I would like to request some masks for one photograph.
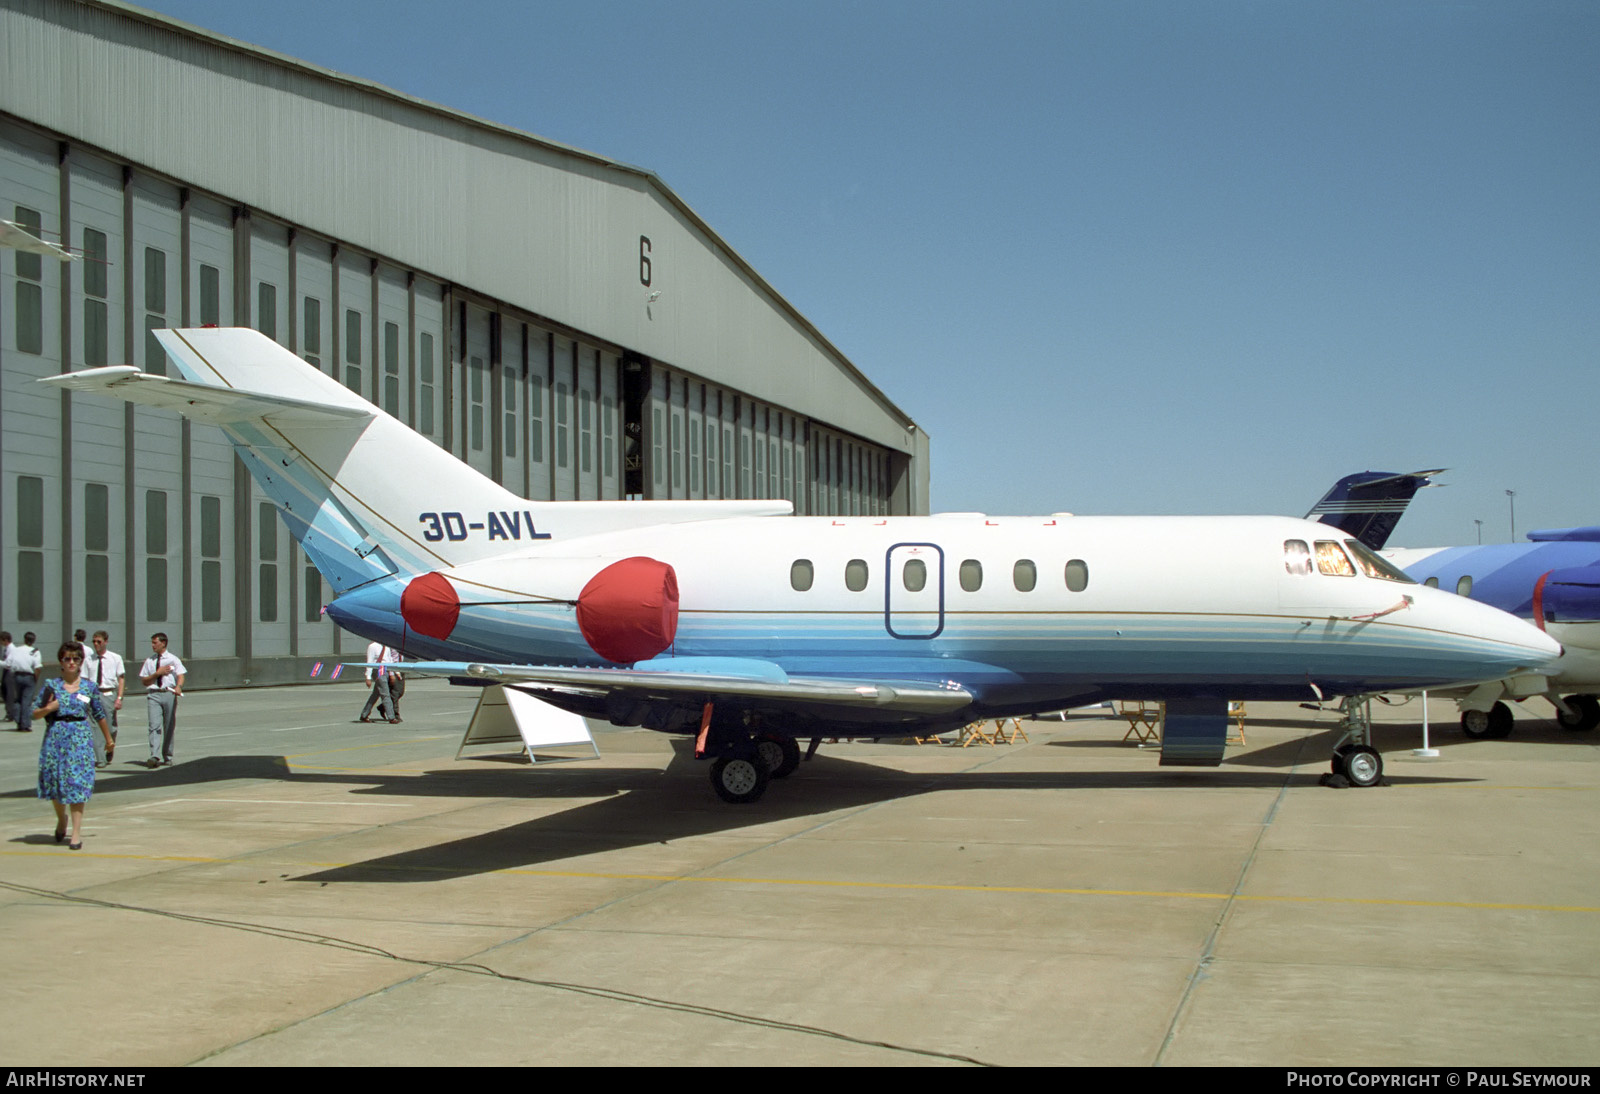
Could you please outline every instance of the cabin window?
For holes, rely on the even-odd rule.
[[[1427,578],[1423,583],[1426,586],[1432,588],[1439,588],[1439,578],[1435,575]]]
[[[812,586],[814,578],[814,570],[812,562],[806,559],[794,560],[791,566],[791,586],[795,591],[802,592],[809,591]]]
[[[1321,574],[1332,576],[1355,576],[1355,569],[1347,556],[1336,541],[1315,541],[1315,550],[1318,569]]]
[[[852,559],[845,566],[845,581],[848,591],[859,592],[866,588],[869,575],[868,565],[866,561],[859,559]]]
[[[1037,572],[1035,564],[1032,560],[1022,559],[1015,563],[1013,569],[1013,585],[1019,592],[1031,592],[1035,588],[1037,579]]]
[[[961,588],[967,592],[976,592],[982,587],[982,564],[978,560],[968,559],[960,563],[959,570],[959,579]]]
[[[1369,577],[1411,584],[1416,583],[1402,571],[1357,540],[1351,539],[1344,542],[1362,572]]]
[[[1470,597],[1473,585],[1473,578],[1469,575],[1464,575],[1458,579],[1456,586],[1456,593],[1463,597]]]
[[[1309,575],[1312,571],[1312,565],[1309,547],[1304,541],[1294,539],[1285,541],[1284,545],[1285,559],[1285,564],[1287,572],[1294,575]]]
[[[906,590],[912,592],[920,592],[925,588],[927,580],[927,572],[926,563],[920,559],[913,558],[906,561],[903,570],[903,583]]]
[[[1065,580],[1068,590],[1072,592],[1082,592],[1087,586],[1089,577],[1087,564],[1084,560],[1072,559],[1065,565]]]

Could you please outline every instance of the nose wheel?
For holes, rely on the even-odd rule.
[[[1348,696],[1341,703],[1342,716],[1340,725],[1343,731],[1331,758],[1330,775],[1322,777],[1324,785],[1335,786],[1370,787],[1382,784],[1383,774],[1382,755],[1371,745],[1370,696]]]

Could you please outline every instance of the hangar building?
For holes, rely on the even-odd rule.
[[[14,250],[0,251],[0,627],[38,633],[46,656],[77,626],[105,630],[136,666],[151,632],[166,631],[197,686],[303,680],[312,661],[365,651],[320,613],[327,591],[218,431],[165,412],[41,389],[34,378],[109,363],[166,371],[152,328],[212,324],[256,327],[504,485],[533,499],[787,497],[801,514],[902,514],[928,511],[928,440],[916,425],[653,174],[108,0],[0,0],[0,216],[85,255],[69,264]]]

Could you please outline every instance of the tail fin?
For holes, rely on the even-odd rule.
[[[1429,480],[1446,469],[1436,469],[1405,474],[1369,471],[1346,476],[1340,479],[1308,513],[1307,518],[1334,525],[1375,551],[1383,548],[1418,489],[1435,484]]]
[[[133,367],[109,367],[45,378],[42,383],[172,409],[186,417],[220,427],[315,564],[338,594],[393,573],[416,574],[455,566],[541,543],[636,527],[731,516],[788,514],[789,502],[529,502],[508,491],[260,333],[243,327],[154,331],[185,380],[143,374]]]

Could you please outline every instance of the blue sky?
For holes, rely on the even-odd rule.
[[[779,3],[593,1],[583,4],[157,0],[152,9],[432,101],[653,170],[932,436],[935,509],[1097,513],[1304,512],[1334,479],[1351,470],[1452,468],[1401,522],[1395,545],[1466,543],[1509,538],[1508,488],[1516,491],[1516,529],[1600,523],[1600,438],[1591,420],[1600,384],[1600,3],[1336,2]]]

